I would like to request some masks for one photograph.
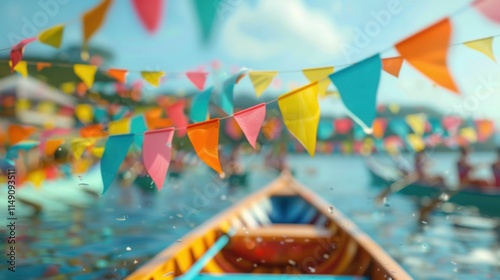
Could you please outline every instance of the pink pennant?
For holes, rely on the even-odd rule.
[[[134,8],[142,23],[148,32],[153,33],[157,30],[160,24],[162,17],[164,2],[163,0],[151,0],[147,1],[141,0],[132,0]]]
[[[143,160],[145,168],[155,183],[158,190],[161,190],[162,186],[163,186],[171,159],[172,145],[172,141],[175,129],[171,127],[170,128],[148,131],[144,134],[143,155]]]
[[[495,23],[500,23],[500,1],[496,0],[475,0],[472,5],[481,13],[492,21],[497,22]]]
[[[184,137],[186,134],[186,129],[189,123],[184,111],[186,101],[182,99],[170,106],[166,107],[166,112],[168,116],[172,121],[174,125],[177,129],[179,138],[180,137]]]
[[[24,47],[28,44],[36,40],[38,38],[34,37],[32,38],[28,38],[20,41],[19,43],[12,47],[10,54],[10,59],[12,63],[11,66],[11,70],[12,72],[14,68],[18,63],[18,62],[22,60],[23,53],[24,51]]]
[[[458,129],[462,123],[462,119],[458,117],[451,116],[447,116],[442,119],[442,124],[445,129],[452,135],[456,134]]]
[[[203,90],[204,88],[204,87],[208,73],[204,72],[198,72],[190,71],[186,73],[187,78],[200,90]]]
[[[351,119],[346,118],[344,119],[338,119],[334,120],[334,127],[336,131],[340,134],[346,134],[350,132],[352,128],[352,123]]]
[[[243,132],[248,140],[251,146],[255,149],[256,145],[256,141],[260,130],[264,121],[266,112],[266,103],[262,103],[244,110],[238,112],[234,114],[234,118],[241,128]]]

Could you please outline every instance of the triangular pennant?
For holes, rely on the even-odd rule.
[[[468,127],[460,129],[460,136],[467,140],[469,143],[473,143],[477,142],[477,138],[476,131],[471,127]]]
[[[83,14],[82,19],[83,34],[84,44],[86,44],[89,40],[100,27],[104,21],[107,11],[109,7],[113,0],[104,0],[93,8],[87,11]]]
[[[103,183],[103,194],[108,190],[114,179],[122,163],[126,157],[131,144],[134,140],[134,134],[124,134],[120,135],[114,135],[110,136],[106,142],[104,152],[102,157],[100,166],[101,168],[101,175]]]
[[[45,147],[44,151],[45,155],[49,156],[53,156],[55,153],[64,142],[64,140],[60,139],[52,139],[45,142]]]
[[[492,45],[493,41],[493,37],[488,37],[490,38],[486,38],[467,42],[463,44],[468,47],[478,51],[482,53],[494,61],[496,61],[495,57],[494,57]]]
[[[255,149],[256,147],[256,141],[266,115],[266,103],[262,103],[246,109],[235,113],[234,118],[242,130],[251,146]]]
[[[184,137],[186,134],[186,127],[188,126],[189,122],[185,114],[184,115],[185,104],[185,100],[179,100],[179,101],[170,106],[166,107],[166,112],[168,117],[173,121],[174,125],[177,129],[177,135],[180,137]]]
[[[96,157],[98,158],[102,158],[102,157],[104,153],[104,147],[93,147],[91,150],[91,154]]]
[[[16,65],[22,60],[22,58],[24,51],[25,46],[30,43],[36,40],[36,38],[28,38],[22,40],[17,44],[12,47],[10,54],[11,67],[11,71],[15,70]]]
[[[83,123],[84,124],[88,124],[92,122],[93,120],[93,107],[89,104],[77,104],[75,108],[75,114],[79,121]]]
[[[143,145],[144,138],[144,134],[148,129],[144,116],[145,115],[137,115],[131,119],[130,125],[131,127],[131,133],[133,133],[137,136],[135,136],[135,141],[138,147],[142,147]]]
[[[103,125],[101,124],[94,124],[96,125],[91,125],[83,127],[80,130],[80,135],[83,137],[102,137],[106,136],[106,134],[103,129]]]
[[[191,103],[190,115],[190,119],[194,122],[201,122],[206,120],[207,119],[209,103],[211,95],[211,94],[213,90],[212,86],[201,93],[194,96]]]
[[[333,122],[328,120],[320,120],[318,127],[318,136],[317,134],[318,139],[322,140],[326,140],[331,137],[334,131]]]
[[[241,71],[236,74],[235,74],[223,81],[222,87],[222,91],[220,97],[221,101],[220,102],[220,106],[225,113],[229,115],[233,115],[233,111],[234,109],[233,101],[234,85],[245,75],[245,71]]]
[[[417,136],[423,136],[424,132],[425,132],[426,120],[426,116],[422,114],[413,114],[405,116],[406,121],[410,127]]]
[[[320,109],[318,101],[318,82],[314,82],[305,86],[278,97],[278,103],[285,125],[291,133],[305,148],[311,156],[314,156],[316,141],[317,131],[320,115]]]
[[[126,119],[122,119],[110,122],[108,125],[108,132],[110,135],[119,134],[126,134],[131,132],[130,118],[124,118]]]
[[[384,137],[386,128],[387,126],[387,121],[386,119],[378,118],[374,120],[373,125],[373,135],[374,137],[379,139]]]
[[[188,126],[187,131],[188,136],[199,158],[209,166],[220,174],[224,173],[220,165],[218,153],[219,137],[219,132],[220,120],[217,118],[211,120],[199,123],[193,124]]]
[[[61,44],[64,30],[64,25],[57,25],[47,29],[46,29],[39,33],[38,38],[38,40],[42,43],[52,46],[56,48],[59,48]]]
[[[204,87],[208,73],[204,72],[200,72],[188,71],[186,74],[187,78],[192,82],[194,86],[200,90],[203,90],[204,88]]]
[[[493,134],[495,129],[494,126],[493,122],[489,120],[476,120],[475,122],[477,133],[477,137],[480,142],[483,142],[489,139]]]
[[[422,151],[425,147],[425,143],[421,137],[417,135],[413,134],[409,134],[407,137],[407,140],[409,145],[413,150],[417,152]]]
[[[445,19],[440,22],[424,30],[397,44],[395,47],[405,60],[437,84],[454,92],[458,93],[458,89],[451,75],[447,66],[447,57],[451,36],[452,27],[449,19]]]
[[[157,30],[160,24],[163,12],[164,0],[151,0],[147,1],[141,0],[133,0],[132,2],[135,10],[141,22],[148,32],[153,33]]]
[[[384,71],[396,77],[399,77],[399,73],[402,66],[403,60],[403,58],[401,57],[391,57],[393,58],[388,58],[382,59],[382,67]]]
[[[36,67],[37,71],[40,71],[44,69],[45,68],[51,67],[52,65],[51,63],[43,62],[38,62],[37,64],[36,62]]]
[[[463,121],[460,117],[452,116],[447,116],[442,118],[442,124],[443,126],[450,135],[454,135],[458,132],[458,128],[459,128]]]
[[[409,134],[409,128],[407,123],[404,119],[400,118],[393,118],[389,123],[389,127],[393,133],[394,133],[399,136],[399,137],[404,138]]]
[[[89,89],[92,88],[94,82],[95,76],[97,70],[97,66],[94,65],[76,64],[73,67],[75,73],[85,84]]]
[[[377,95],[381,72],[381,61],[379,55],[375,55],[329,76],[332,81],[337,88],[344,104],[353,120],[360,125],[367,134],[370,134],[373,121],[376,115],[376,103]]]
[[[204,43],[208,43],[211,37],[214,23],[218,10],[220,9],[219,4],[222,0],[213,0],[209,1],[203,0],[192,0],[196,14],[198,19],[199,25],[201,32],[201,36]]]
[[[36,188],[40,188],[42,185],[42,184],[46,177],[45,171],[42,169],[38,169],[28,173],[26,180],[27,181],[33,183],[33,184]]]
[[[28,126],[24,126],[12,124],[13,125],[9,125],[8,130],[8,135],[9,143],[11,146],[28,138],[36,131],[35,127]]]
[[[73,155],[76,160],[80,160],[81,157],[84,151],[89,147],[93,146],[97,140],[97,138],[76,138],[72,140],[71,145],[71,149],[73,153]]]
[[[159,130],[149,131],[145,133],[143,152],[143,160],[145,168],[155,183],[158,190],[161,190],[164,182],[171,159],[172,147],[172,141],[175,131],[173,127]]]
[[[116,80],[121,83],[125,83],[126,81],[126,76],[128,72],[127,70],[119,69],[109,69],[107,72],[108,75]]]
[[[320,96],[323,98],[327,95],[326,94],[327,89],[331,82],[328,78],[328,76],[334,72],[334,67],[322,67],[320,68],[315,68],[303,69],[302,71],[304,75],[309,81],[310,82],[318,81],[318,87]]]
[[[140,71],[142,78],[155,87],[158,87],[160,83],[161,79],[164,75],[164,72],[160,71]]]
[[[336,130],[339,134],[347,134],[351,131],[353,124],[351,120],[352,119],[344,118],[342,119],[338,119],[334,120],[334,126]]]
[[[485,16],[491,20],[497,23],[500,23],[500,3],[496,0],[474,0],[473,4],[472,4],[474,8],[475,8]]]
[[[20,74],[25,78],[29,75],[28,74],[27,62],[23,60],[21,60],[21,62],[20,60],[14,68],[13,66],[13,70]],[[11,65],[11,63],[9,60],[9,65]]]
[[[257,97],[260,97],[265,90],[271,83],[274,78],[277,74],[279,72],[275,71],[249,71],[249,77],[253,85],[256,92]]]

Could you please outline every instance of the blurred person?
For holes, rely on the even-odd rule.
[[[460,156],[456,164],[457,166],[457,170],[459,181],[461,186],[470,186],[483,187],[488,185],[487,181],[471,177],[471,172],[476,169],[477,169],[483,166],[481,165],[474,166],[469,163],[469,159],[468,157],[470,153],[470,149],[467,147],[460,147]]]
[[[427,157],[426,153],[426,149],[424,148],[416,153],[415,155],[414,162],[414,168],[415,172],[414,172],[418,179],[418,181],[434,185],[444,184],[444,179],[440,176],[430,175],[428,171],[430,161]]]

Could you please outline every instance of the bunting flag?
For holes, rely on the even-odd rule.
[[[413,134],[409,134],[407,137],[407,140],[410,147],[416,152],[422,151],[425,147],[425,143],[421,137],[417,135]]]
[[[109,69],[107,72],[108,75],[116,80],[121,83],[125,83],[126,81],[126,77],[128,73],[128,71],[127,70],[119,69]]]
[[[224,174],[220,165],[218,153],[219,133],[220,120],[217,118],[203,122],[190,125],[187,128],[187,133],[190,140],[199,158],[209,166],[220,174]]]
[[[243,133],[241,128],[240,128],[238,124],[234,118],[228,118],[225,122],[225,131],[228,136],[232,139],[236,141],[240,139]]]
[[[186,100],[182,99],[170,106],[166,107],[166,111],[167,115],[172,121],[173,122],[176,129],[177,129],[177,133],[179,137],[184,137],[186,134],[186,127],[188,126],[189,122],[185,114],[184,113]]]
[[[315,68],[303,69],[303,71],[302,71],[304,75],[308,80],[310,82],[318,81],[318,88],[320,97],[324,98],[326,95],[327,89],[331,82],[328,78],[328,76],[334,72],[334,67],[322,67],[320,68]]]
[[[495,23],[500,23],[500,5],[498,1],[496,0],[474,0],[473,4],[472,4],[474,8],[475,8],[485,16],[492,21],[497,22]]]
[[[25,140],[18,142],[10,147],[7,152],[6,154],[6,158],[11,159],[16,159],[18,155],[19,151],[27,151],[39,145],[39,141],[29,140]]]
[[[458,133],[458,128],[459,128],[463,121],[461,118],[453,116],[444,116],[442,120],[442,124],[443,126],[450,135],[456,135],[457,131]]]
[[[89,104],[77,104],[75,108],[75,114],[79,121],[83,123],[84,124],[88,124],[92,122],[93,120],[93,107]]]
[[[339,134],[346,134],[350,132],[352,128],[352,122],[351,120],[347,118],[342,118],[344,119],[335,119],[334,122],[334,126],[336,130]]]
[[[122,119],[110,122],[108,125],[108,132],[110,135],[119,134],[126,134],[131,132],[130,127],[130,118],[124,118],[126,119]]]
[[[318,136],[317,134],[318,139],[323,140],[325,140],[331,137],[334,131],[333,122],[328,120],[320,120],[318,127]]]
[[[71,145],[71,149],[74,157],[78,162],[86,149],[94,145],[97,140],[97,138],[76,138],[72,140]]]
[[[366,136],[366,134],[363,129],[359,124],[355,124],[354,126],[353,133],[353,138],[356,140],[361,140],[365,138]]]
[[[279,96],[278,103],[284,122],[287,128],[308,152],[311,157],[313,157],[315,151],[317,131],[320,115],[320,109],[318,101],[318,82],[314,82],[283,95]]]
[[[40,71],[44,69],[44,68],[48,68],[52,66],[52,64],[51,63],[43,62],[38,62],[37,64],[36,62],[36,67],[37,71]]]
[[[162,189],[171,159],[172,147],[172,142],[175,130],[172,128],[166,128],[166,129],[147,131],[144,136],[143,157],[144,166],[150,176],[155,183],[158,190]]]
[[[96,157],[98,158],[102,158],[102,157],[104,153],[104,147],[93,147],[91,150],[91,154]]]
[[[130,122],[130,126],[131,128],[130,132],[134,134],[135,134],[135,142],[138,148],[139,147],[143,147],[144,138],[144,134],[148,129],[148,128],[145,121],[144,115],[137,115],[132,118]]]
[[[28,138],[36,131],[35,127],[28,126],[24,126],[12,124],[8,126],[8,135],[9,143],[11,146],[16,144]]]
[[[60,147],[64,142],[64,140],[60,139],[51,139],[47,141],[46,141],[44,145],[45,145],[44,150],[44,154],[48,156],[53,156],[55,153]]]
[[[460,129],[460,133],[459,135],[465,139],[470,143],[474,143],[477,142],[477,138],[476,131],[471,127],[468,127]]]
[[[187,78],[193,83],[193,85],[201,91],[204,89],[205,84],[208,73],[204,72],[200,72],[188,71],[186,74]]]
[[[402,138],[405,138],[409,133],[409,128],[407,123],[404,119],[400,118],[393,118],[389,123],[389,127],[391,131],[397,135]]]
[[[28,74],[27,62],[23,60],[21,60],[21,62],[20,60],[14,68],[13,66],[13,70],[20,74],[25,78],[29,75]],[[8,63],[11,65],[11,62]]]
[[[80,133],[81,137],[102,137],[106,136],[106,134],[103,129],[103,125],[101,124],[94,124],[96,125],[91,125],[83,127],[80,129]]]
[[[417,136],[423,136],[424,132],[425,132],[426,120],[426,116],[422,114],[413,114],[405,116],[406,121],[410,127]]]
[[[279,72],[275,71],[249,71],[249,77],[252,83],[256,93],[257,97],[260,97],[262,94],[271,83],[274,78],[277,74]]]
[[[251,146],[255,149],[256,147],[256,141],[258,137],[259,132],[263,124],[265,118],[266,112],[266,103],[261,103],[254,106],[238,112],[234,113],[234,118],[243,132]]]
[[[383,138],[385,134],[385,131],[387,127],[387,120],[382,118],[378,118],[374,120],[373,127],[373,136],[378,139]]]
[[[397,44],[395,47],[405,60],[437,84],[458,94],[458,89],[447,67],[447,56],[450,43],[452,27],[449,19],[444,19],[438,23]]]
[[[397,104],[389,104],[388,107],[390,112],[394,114],[398,114],[400,110],[400,106]]]
[[[124,134],[120,135],[111,135],[106,142],[100,165],[101,171],[101,175],[103,183],[103,194],[108,190],[114,179],[122,163],[126,157],[128,152],[129,148],[134,140],[134,134]]]
[[[478,141],[483,142],[489,139],[493,134],[495,130],[493,122],[488,120],[476,120],[475,123],[476,128]]]
[[[32,42],[36,40],[35,36],[34,38],[29,38],[21,40],[19,43],[12,47],[10,54],[11,67],[11,71],[14,71],[14,69],[18,63],[22,60],[22,58],[24,51],[25,46]]]
[[[86,45],[90,39],[94,34],[101,26],[104,21],[107,11],[113,0],[103,0],[100,4],[88,11],[84,13],[82,17],[83,37],[84,44]]]
[[[61,44],[64,30],[64,25],[57,25],[50,28],[46,29],[39,33],[38,38],[39,41],[44,44],[49,45],[56,48],[59,48]]]
[[[42,184],[46,177],[45,171],[42,169],[38,169],[28,173],[26,180],[27,181],[32,183],[36,188],[40,188],[42,185]]]
[[[488,37],[490,38],[485,38],[483,39],[466,42],[465,41],[464,45],[470,48],[478,51],[482,53],[488,57],[492,60],[496,62],[496,60],[493,53],[492,42],[493,44],[493,37]]]
[[[214,87],[210,87],[201,93],[194,96],[191,102],[190,119],[194,122],[201,122],[206,120],[207,118],[210,98]]]
[[[136,13],[141,21],[146,30],[150,33],[154,33],[158,28],[161,22],[163,10],[164,2],[163,0],[151,0],[147,1],[141,0],[133,0],[132,2]]]
[[[382,59],[382,67],[384,71],[396,77],[399,77],[399,73],[402,66],[403,60],[403,58],[401,57],[391,57],[393,58],[388,58]]]
[[[376,115],[376,102],[381,70],[381,61],[379,55],[376,55],[353,65],[329,76],[332,81],[337,88],[343,102],[354,121],[360,125],[367,134],[372,133],[372,123]]]
[[[89,89],[92,88],[94,82],[95,76],[97,70],[97,66],[91,65],[79,64],[75,64],[73,67],[75,73],[85,84]]]
[[[245,74],[244,70],[243,70],[238,73],[233,75],[225,80],[222,85],[222,92],[220,96],[221,99],[220,104],[221,109],[227,114],[229,115],[233,115],[234,111],[233,110],[233,96],[234,86]]]
[[[215,20],[217,13],[217,9],[220,9],[219,4],[222,0],[213,0],[209,1],[203,0],[192,0],[194,7],[195,13],[198,19],[202,40],[204,43],[208,43],[212,35],[212,31],[214,26]]]
[[[160,83],[161,79],[164,75],[165,73],[162,71],[140,71],[142,78],[150,84],[155,87],[158,87]]]

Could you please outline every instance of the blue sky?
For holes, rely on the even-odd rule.
[[[92,45],[103,47],[113,51],[115,58],[109,66],[134,70],[163,70],[167,72],[184,72],[202,65],[209,69],[211,60],[220,60],[226,72],[239,66],[257,70],[298,70],[310,67],[340,65],[357,61],[384,50],[382,57],[389,57],[398,54],[390,47],[399,41],[467,5],[471,1],[441,0],[385,0],[377,1],[355,0],[222,0],[218,10],[218,30],[210,46],[202,46],[190,1],[167,1],[162,24],[157,33],[152,35],[146,33],[135,14],[129,0],[115,0],[103,27],[91,41]],[[398,79],[383,73],[378,98],[380,103],[422,104],[433,106],[446,113],[459,112],[477,117],[491,117],[500,120],[500,70],[498,65],[481,54],[462,46],[451,48],[449,59],[451,70],[462,92],[462,96],[455,96],[448,91],[435,88],[430,81],[405,64]],[[32,23],[36,31],[63,23],[68,23],[62,46],[81,43],[81,28],[78,18],[83,12],[97,4],[97,0],[78,1],[74,0],[12,0],[0,2],[0,23],[4,36],[0,36],[0,48],[9,47],[14,34],[24,37],[32,36],[26,22]],[[500,26],[489,21],[469,7],[466,11],[452,17],[454,43],[500,34]],[[278,74],[283,86],[271,87],[266,95],[274,95],[286,92],[290,87],[302,85],[307,82],[300,72]],[[342,114],[344,109],[338,99],[329,98],[322,101],[322,114]],[[181,91],[194,88],[183,78],[170,76],[164,86]],[[35,43],[26,48],[26,53],[39,54],[53,54],[55,49]],[[235,96],[249,92],[253,93],[248,79],[244,79],[236,88]],[[483,88],[484,81],[488,81],[491,92],[481,94],[481,101],[476,97]],[[494,52],[500,56],[500,43],[494,41]],[[365,42],[359,44],[360,32],[366,35]],[[131,73],[130,80],[137,78],[137,74]],[[376,28],[367,34],[367,28]],[[215,82],[210,79],[207,84]]]

